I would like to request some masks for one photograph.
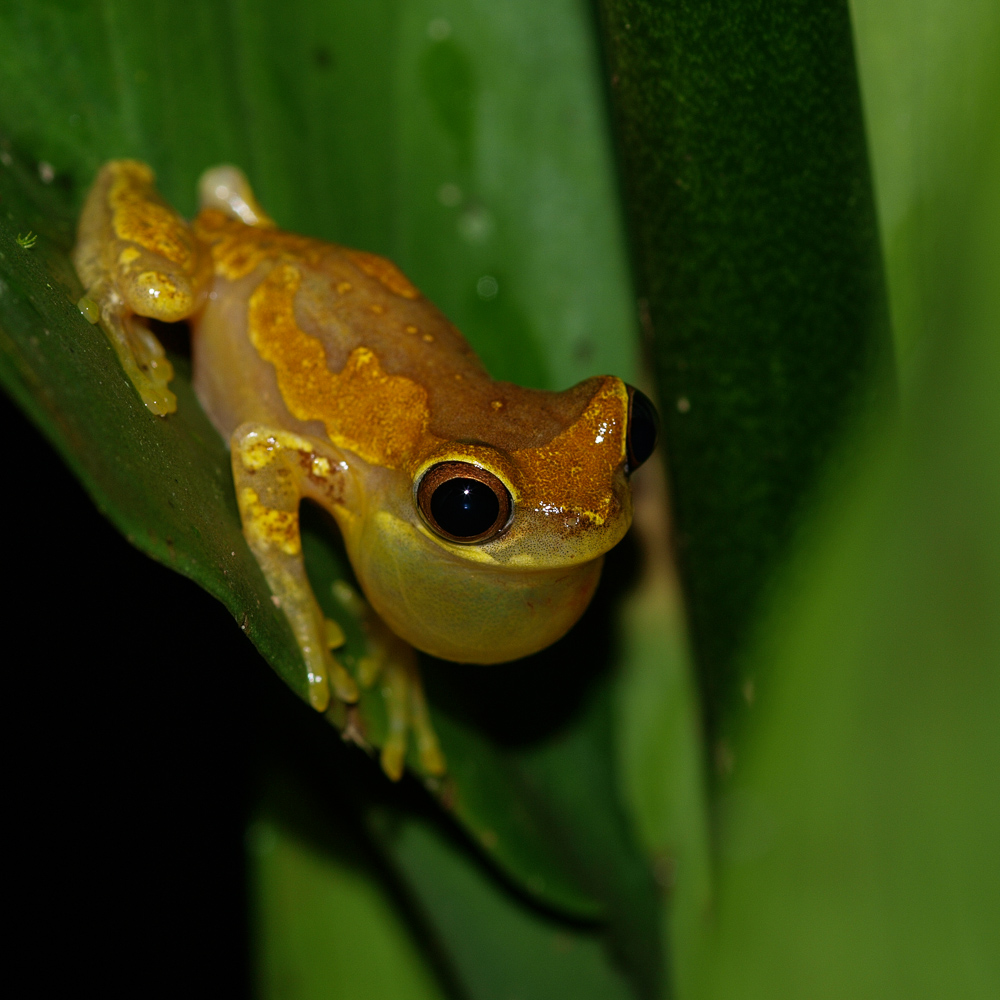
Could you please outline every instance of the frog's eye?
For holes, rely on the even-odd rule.
[[[628,385],[629,407],[627,426],[627,459],[626,472],[631,473],[647,460],[655,448],[659,429],[659,417],[655,407],[649,398],[638,389]]]
[[[501,480],[490,472],[466,462],[452,461],[433,466],[422,477],[417,488],[417,504],[425,520],[434,531],[450,541],[462,543],[476,543],[491,540],[508,524],[513,503],[510,494]]]

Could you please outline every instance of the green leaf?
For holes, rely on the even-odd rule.
[[[454,850],[433,825],[410,818],[392,826],[386,837],[392,855],[404,879],[420,900],[428,923],[443,939],[452,943],[451,956],[457,976],[470,995],[488,1000],[502,1000],[514,996],[528,1000],[546,1000],[559,996],[598,1000],[624,1000],[634,995],[621,971],[608,964],[600,938],[593,930],[561,924],[546,914],[518,904],[518,899],[494,889],[473,860]]]
[[[755,659],[760,679],[757,702],[736,748],[735,774],[722,805],[719,926],[703,995],[711,997],[995,997],[1000,991],[1000,882],[996,860],[1000,834],[1000,744],[997,727],[1000,704],[1000,396],[1000,18],[995,4],[857,3],[853,7],[897,340],[906,375],[903,414],[876,416],[848,466],[829,481],[823,505],[766,621]]]
[[[851,0],[857,48],[891,306],[896,352],[904,388],[920,366],[939,325],[949,322],[952,305],[950,288],[963,280],[965,234],[956,222],[969,210],[963,179],[979,176],[984,144],[995,131],[996,90],[989,81],[994,71],[996,12],[989,0],[970,3],[961,13],[925,0],[903,8],[896,2],[877,5]]]
[[[664,950],[669,958],[668,977],[674,997],[685,998],[695,995],[698,962],[710,925],[713,895],[713,864],[706,794],[704,747],[681,592],[671,550],[663,469],[658,463],[645,466],[634,478],[635,532],[643,552],[644,571],[640,582],[620,611],[619,678],[615,693],[619,751],[618,760],[621,787],[658,885],[669,894]]]
[[[608,964],[599,926],[568,922],[529,903],[480,864],[470,847],[420,809],[401,810],[398,798],[380,795],[360,772],[347,782],[343,773],[305,782],[295,769],[280,766],[266,773],[255,819],[249,829],[251,873],[259,903],[255,915],[257,974],[266,995],[282,996],[295,983],[298,996],[358,995],[395,997],[402,988],[426,996],[428,970],[434,970],[446,993],[492,1000],[513,996],[542,999],[558,995],[623,999],[634,995],[621,971]],[[418,935],[400,921],[403,916],[417,917]],[[388,865],[364,832],[370,830]],[[412,954],[419,944],[422,961]]]
[[[623,783],[659,879],[673,888],[668,929],[677,996],[699,996],[699,961],[709,944],[714,893],[709,824],[704,806],[705,768],[722,777],[732,765],[732,739],[756,694],[746,652],[773,580],[792,550],[797,527],[836,446],[873,396],[889,394],[875,377],[890,355],[876,225],[849,21],[845,4],[702,4],[678,0],[601,0],[608,74],[646,336],[654,353],[679,566],[688,612],[684,614],[665,541],[639,596],[625,611],[624,672],[619,692]],[[704,736],[688,674],[685,617],[704,701]]]
[[[688,601],[692,639],[713,740],[730,727],[729,715],[743,706],[740,657],[772,574],[786,556],[801,510],[834,446],[871,391],[884,391],[870,376],[890,355],[879,252],[848,13],[845,2],[716,5],[682,0],[602,0],[613,105],[617,116],[626,203],[632,225],[638,288],[647,301],[647,333],[653,336],[680,565]]]
[[[282,820],[282,803],[265,800],[247,830],[255,908],[253,918],[255,976],[258,996],[308,999],[328,997],[391,997],[400,1000],[436,1000],[446,994],[400,909],[398,901],[362,840],[338,825],[311,818],[312,836],[303,836],[299,825]],[[285,780],[280,783],[285,797],[299,800],[290,807],[301,812],[303,793]],[[278,781],[272,776],[269,799],[282,795]]]
[[[166,198],[191,214],[197,175],[213,162],[234,161],[248,170],[263,204],[288,228],[390,255],[463,328],[496,376],[560,388],[601,370],[635,380],[634,326],[589,24],[584,11],[568,1],[541,7],[524,2],[490,13],[462,4],[324,5],[296,0],[279,8],[260,3],[78,4],[33,3],[4,14],[0,42],[1,127],[10,138],[0,174],[3,200],[0,377],[75,470],[96,502],[135,545],[194,579],[223,601],[282,677],[302,694],[299,654],[240,535],[224,446],[195,403],[183,357],[175,355],[180,412],[166,421],[151,417],[140,405],[102,336],[75,309],[80,290],[66,260],[75,212],[99,163],[114,156],[134,156],[152,163]],[[464,705],[432,705],[454,773],[439,795],[489,860],[523,891],[556,911],[602,921],[634,988],[650,994],[659,974],[653,889],[616,798],[610,719],[608,614],[621,585],[600,597],[601,642],[562,646],[505,676],[500,670],[467,683],[462,667],[436,664],[436,693],[464,684]],[[332,579],[346,572],[335,545],[320,529],[305,538],[311,578],[325,603]],[[507,685],[510,715],[488,734],[474,720],[496,684]],[[525,740],[518,716],[544,687],[534,733]],[[359,652],[360,631],[346,619],[350,656]],[[42,237],[30,250],[15,242],[29,227]],[[559,678],[538,684],[533,671]]]
[[[442,677],[444,667],[427,676],[442,712],[437,716],[444,745],[461,740],[465,753],[455,766],[459,791],[451,807],[458,818],[485,813],[491,796],[507,802],[507,816],[491,811],[501,825],[481,830],[480,838],[495,859],[503,864],[504,830],[524,828],[536,835],[509,837],[510,845],[535,844],[540,838],[552,854],[548,867],[534,866],[540,877],[562,870],[601,905],[597,913],[608,921],[607,937],[612,954],[644,996],[658,995],[663,975],[657,901],[647,866],[634,852],[629,821],[616,797],[614,690],[611,680],[600,667],[600,645],[607,626],[589,619],[548,653],[502,668],[486,669],[464,679]],[[590,675],[578,703],[564,704],[582,670]],[[520,693],[532,683],[536,706],[526,711]],[[552,889],[538,884],[525,887],[541,898],[551,897]],[[548,732],[554,714],[559,723],[554,735]]]

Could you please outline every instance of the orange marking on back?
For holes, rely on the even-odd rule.
[[[192,274],[197,263],[197,251],[191,240],[189,229],[183,219],[160,198],[153,186],[153,173],[145,164],[125,162],[116,171],[108,192],[108,204],[111,211],[113,228],[117,238],[131,241],[151,252],[158,254],[175,265],[186,274]]]
[[[251,340],[261,357],[275,366],[280,393],[290,412],[300,421],[321,420],[333,444],[350,450],[371,464],[392,468],[412,468],[425,455],[443,442],[430,433],[427,390],[407,377],[386,374],[373,351],[361,346],[354,349],[341,372],[335,374],[328,369],[322,342],[299,329],[294,317],[294,300],[302,278],[298,269],[290,264],[280,264],[265,278],[249,298],[248,331]]]
[[[262,262],[275,259],[285,254],[293,255],[307,265],[316,265],[328,250],[328,245],[316,240],[267,227],[248,226],[243,222],[233,219],[218,209],[204,209],[192,224],[199,239],[210,247],[215,272],[233,282],[248,275]]]

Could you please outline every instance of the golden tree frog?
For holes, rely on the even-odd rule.
[[[389,723],[381,763],[390,778],[400,777],[411,733],[424,772],[438,775],[446,769],[427,711],[413,648],[467,665],[505,662],[533,653],[560,638],[582,615],[598,582],[603,555],[623,537],[632,519],[629,475],[654,450],[656,412],[646,396],[613,376],[594,377],[562,392],[540,391],[492,379],[456,327],[386,258],[282,231],[259,206],[243,173],[231,166],[212,168],[200,179],[200,213],[190,224],[159,196],[151,168],[134,160],[107,162],[92,184],[80,220],[74,263],[87,293],[80,308],[99,321],[147,409],[164,418],[176,409],[171,366],[146,319],[190,322],[194,387],[202,405],[231,450],[233,478],[244,535],[294,633],[307,671],[311,704],[320,711],[357,702],[360,688],[380,680]],[[299,528],[299,506],[306,497],[332,513],[367,604],[374,655],[353,676],[337,658],[339,629],[324,618],[305,574]]]

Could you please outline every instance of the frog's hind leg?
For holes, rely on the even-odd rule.
[[[367,602],[345,581],[337,581],[334,585],[334,597],[350,612],[362,620],[368,640],[370,654],[359,661],[359,681],[364,688],[370,688],[378,684],[386,712],[386,733],[380,755],[383,771],[393,780],[398,780],[403,774],[410,731],[414,736],[421,770],[427,775],[440,776],[446,772],[446,763],[430,718],[415,650],[389,630]]]
[[[415,650],[390,632],[373,613],[374,627],[368,626],[369,641],[375,648],[375,669],[368,668],[368,677],[362,676],[362,684],[371,677],[371,684],[379,683],[387,717],[386,737],[381,750],[380,759],[383,771],[394,781],[402,776],[405,764],[409,734],[413,732],[421,771],[432,776],[440,776],[446,772],[446,763],[430,719]]]
[[[307,577],[302,554],[298,512],[302,497],[324,490],[335,497],[342,486],[336,460],[321,443],[284,431],[247,423],[238,428],[231,438],[232,468],[244,534],[271,590],[275,603],[285,612],[306,666],[311,705],[322,712],[329,704],[330,685],[340,702],[353,703],[359,698],[355,681],[331,652],[331,638],[327,623],[316,601]]]
[[[202,307],[211,275],[211,261],[186,221],[164,201],[155,188],[153,170],[136,160],[111,161],[101,169],[87,197],[81,216],[73,259],[79,278],[87,291],[80,308],[92,320],[95,309],[125,371],[148,409],[161,416],[176,410],[176,397],[167,387],[174,373],[160,343],[141,316],[174,323],[190,316]]]

